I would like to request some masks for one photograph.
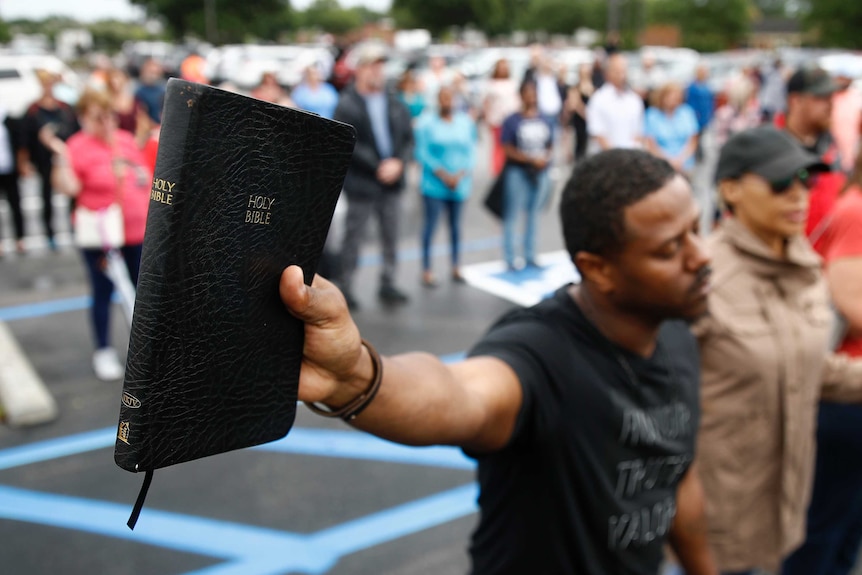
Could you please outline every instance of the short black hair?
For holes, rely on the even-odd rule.
[[[666,161],[641,150],[613,149],[588,158],[577,165],[563,191],[560,206],[560,214],[566,247],[573,261],[577,253],[582,251],[600,255],[609,255],[621,251],[625,242],[624,209],[663,187],[676,175],[674,168]]]

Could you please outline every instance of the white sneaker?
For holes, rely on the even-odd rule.
[[[113,381],[122,378],[124,373],[124,367],[120,362],[116,350],[110,347],[98,349],[94,352],[92,362],[93,368],[98,379],[105,381]]]

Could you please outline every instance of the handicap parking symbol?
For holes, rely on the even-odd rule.
[[[537,259],[538,267],[529,267],[517,270],[509,270],[503,261],[494,261],[470,265],[462,268],[462,273],[468,284],[472,286],[525,307],[531,306],[550,296],[560,287],[569,283],[577,283],[580,278],[566,251],[560,250],[539,255]]]

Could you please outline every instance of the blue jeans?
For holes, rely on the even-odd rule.
[[[448,214],[448,222],[450,234],[451,260],[453,268],[458,267],[460,252],[460,224],[463,201],[433,198],[428,196],[423,196],[424,204],[424,221],[422,237],[422,243],[423,271],[431,271],[431,243],[436,227],[438,218],[441,211],[446,210]]]
[[[515,245],[517,236],[516,227],[516,222],[522,211],[525,216],[523,239],[523,256],[528,265],[535,262],[535,241],[538,219],[547,200],[550,188],[547,169],[537,173],[531,172],[522,167],[514,165],[508,165],[504,176],[503,237],[504,258],[510,268],[514,266],[516,256],[515,251]]]
[[[808,512],[808,523],[805,543],[785,561],[782,573],[786,575],[848,575],[856,562],[862,538],[862,406],[822,402],[820,406],[817,436],[818,443],[814,485],[811,503]]]
[[[105,263],[104,252],[100,249],[82,249],[82,254],[86,264],[92,289],[92,303],[90,313],[97,350],[109,346],[109,315],[114,286],[103,270]],[[121,251],[133,284],[137,284],[142,248],[141,244],[127,246],[122,246]]]

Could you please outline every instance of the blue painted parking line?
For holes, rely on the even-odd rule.
[[[408,447],[361,432],[296,427],[283,439],[252,447],[256,450],[346,459],[360,459],[455,469],[473,469],[476,463],[457,448],[437,445],[428,447]],[[18,467],[112,447],[117,437],[117,430],[114,426],[101,429],[7,449],[0,451],[0,470]]]
[[[386,441],[364,433],[302,428],[293,429],[284,439],[254,447],[258,450],[338,458],[370,460],[468,470],[475,468],[475,462],[467,457],[457,448],[441,446],[419,447],[410,447]]]
[[[0,451],[0,470],[8,469],[55,459],[96,450],[113,446],[116,440],[116,427],[102,429],[6,449]]]
[[[263,575],[293,572],[315,575],[325,573],[343,556],[472,514],[476,511],[477,486],[473,483],[388,509],[310,534],[299,534],[151,509],[146,509],[134,533],[124,527],[128,505],[8,487],[0,485],[0,518],[70,529],[223,559],[228,561],[185,575]],[[259,451],[369,460],[470,470],[476,464],[457,448],[437,446],[421,448],[406,447],[355,431],[296,428],[284,439],[254,448]],[[112,427],[0,451],[0,469],[8,469],[111,447],[114,441],[116,430]]]
[[[20,320],[31,319],[86,309],[91,306],[91,298],[87,296],[74,297],[5,307],[0,307],[0,321],[6,322]],[[493,237],[466,241],[462,246],[462,253],[490,249],[500,246],[501,242],[500,237]],[[421,258],[421,250],[417,248],[407,248],[399,251],[399,261],[414,261]],[[358,262],[360,267],[379,265],[383,259],[379,253],[363,255]],[[450,253],[448,244],[432,246],[432,254],[436,257]],[[119,301],[116,293],[113,301]]]
[[[438,446],[422,447],[410,447],[390,442],[362,432],[303,428],[294,428],[285,438],[255,447],[254,450],[326,457],[368,460],[469,470],[475,468],[475,462],[455,447]],[[116,442],[116,427],[109,427],[98,430],[7,449],[0,451],[0,471],[111,447]]]
[[[91,299],[88,295],[79,297],[67,298],[0,308],[0,321],[6,322],[24,319],[28,319],[69,312],[87,308],[91,305]]]
[[[125,528],[124,523],[129,510],[128,505],[8,487],[0,485],[0,518],[64,528],[148,544],[181,552],[200,554],[229,561],[185,575],[264,575],[291,572],[319,575],[329,570],[341,557],[469,515],[476,511],[477,485],[470,484],[413,501],[310,534],[297,534],[147,508],[134,533]],[[436,446],[417,448],[400,445],[357,431],[295,428],[284,439],[255,447],[256,451],[368,460],[469,470],[476,464],[455,447]],[[7,449],[0,451],[0,471],[111,447],[115,440],[115,427],[98,430]]]
[[[124,526],[128,506],[108,502],[0,486],[0,518],[71,529],[152,545],[177,551],[231,560],[227,563],[205,568],[185,575],[262,575],[291,572],[299,572],[314,575],[325,573],[342,557],[378,545],[475,513],[478,489],[473,483],[391,508],[311,534],[298,534],[150,509],[146,511],[134,533]]]

